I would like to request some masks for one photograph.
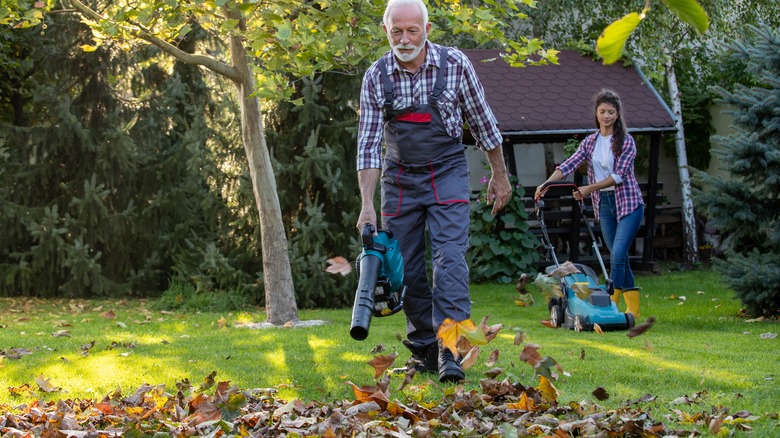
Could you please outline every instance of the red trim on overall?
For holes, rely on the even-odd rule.
[[[383,211],[381,212],[381,216],[386,216],[391,217],[398,216],[400,215],[403,195],[403,190],[401,187],[400,183],[398,183],[399,179],[399,175],[402,173],[403,169],[399,166],[399,168],[395,178],[398,186],[399,192],[399,198],[398,203],[397,210],[395,214],[386,213]]]
[[[432,115],[429,113],[405,113],[407,114],[400,115],[395,118],[395,120],[403,122],[418,123],[431,123],[432,119]]]

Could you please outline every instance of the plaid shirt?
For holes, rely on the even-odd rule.
[[[498,147],[503,142],[495,117],[486,100],[483,88],[469,60],[460,50],[450,48],[445,75],[445,89],[439,100],[439,106],[448,134],[454,138],[462,137],[464,117],[477,141],[478,147],[486,151]],[[358,136],[357,169],[381,168],[384,121],[383,105],[385,100],[383,87],[377,60],[365,73],[361,87],[360,106],[360,118]],[[391,73],[391,82],[395,84],[393,108],[402,109],[415,104],[420,105],[427,104],[435,82],[439,63],[441,46],[427,41],[426,59],[414,75],[402,69],[397,63],[391,50],[383,56]]]
[[[628,133],[624,140],[622,153],[613,163],[613,173],[617,174],[623,181],[615,187],[615,196],[618,220],[634,211],[639,205],[643,204],[642,194],[634,173],[634,162],[637,152],[636,146],[633,138]],[[596,183],[591,159],[596,143],[598,132],[588,136],[583,140],[575,153],[561,164],[558,168],[566,177],[576,170],[583,162],[588,161],[588,179],[591,184]],[[595,219],[599,220],[599,208],[600,194],[598,190],[591,194],[593,202]]]

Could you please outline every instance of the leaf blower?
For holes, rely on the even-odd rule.
[[[351,337],[356,340],[363,340],[367,338],[372,316],[381,317],[389,316],[396,313],[402,309],[406,288],[403,284],[404,270],[403,258],[398,245],[398,241],[394,239],[391,231],[381,229],[374,235],[375,227],[371,224],[364,224],[361,235],[363,249],[356,262],[358,282],[353,308],[350,332]]]

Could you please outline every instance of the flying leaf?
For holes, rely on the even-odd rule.
[[[503,373],[504,371],[502,368],[498,367],[494,367],[485,372],[485,375],[490,378],[494,378]]]
[[[622,54],[627,39],[639,24],[644,17],[644,14],[640,15],[639,13],[633,12],[615,21],[608,26],[604,30],[597,40],[596,46],[598,54],[603,58],[603,63],[608,65],[617,61]]]
[[[522,351],[519,357],[520,360],[527,363],[535,368],[541,361],[541,356],[538,352],[538,350],[541,347],[537,344],[528,343],[524,346]]]
[[[461,364],[461,366],[465,371],[471,367],[476,363],[478,356],[480,352],[480,346],[473,346],[463,357]]]
[[[401,385],[399,386],[398,390],[401,391],[409,385],[410,385],[416,372],[416,368],[412,367],[407,370],[407,371],[404,376],[404,378]]]
[[[571,286],[577,297],[582,300],[586,300],[592,293],[592,291],[588,285],[588,283],[582,283],[578,282]]]
[[[513,342],[514,345],[517,346],[521,345],[527,338],[527,333],[522,330],[518,330]]]
[[[485,336],[486,342],[487,344],[494,339],[497,335],[499,331],[503,328],[503,324],[500,323],[489,326],[487,326],[487,321],[489,318],[489,316],[484,316],[480,323],[478,327],[482,330]]]
[[[367,362],[374,367],[375,371],[375,379],[382,375],[387,369],[391,366],[398,355],[396,351],[388,355],[381,355],[375,356],[371,361]]]
[[[609,399],[609,395],[606,390],[602,387],[597,387],[592,393],[592,394],[597,400],[602,401]]]
[[[516,284],[516,291],[522,295],[528,294],[527,285],[533,281],[533,276],[529,274],[523,273],[520,278]]]
[[[497,362],[499,355],[499,350],[497,349],[491,352],[489,356],[487,362],[486,360],[485,365],[489,367],[493,367]]]
[[[638,336],[644,333],[652,327],[655,322],[655,318],[651,316],[652,317],[648,317],[646,321],[642,323],[637,325],[629,330],[627,334],[628,337],[631,338]]]
[[[382,343],[381,343],[377,345],[370,350],[370,353],[375,355],[383,352],[386,350],[386,346]]]
[[[560,284],[560,280],[552,276],[545,275],[540,273],[533,282],[539,289],[542,295],[548,300],[552,298],[559,298],[563,297],[562,290]]]
[[[695,0],[661,0],[679,19],[693,27],[697,33],[701,35],[708,29],[709,23],[709,19],[705,11],[699,3]]]
[[[203,382],[201,384],[198,389],[199,391],[203,391],[208,389],[212,387],[215,383],[214,379],[217,373],[216,371],[212,371],[209,375],[205,377]]]
[[[440,327],[437,333],[437,338],[441,340],[442,348],[448,348],[456,358],[460,357],[457,345],[458,340],[462,337],[469,341],[471,345],[485,345],[487,342],[484,332],[475,325],[473,321],[469,319],[461,321],[455,321],[450,318],[446,318]]]
[[[596,333],[601,334],[603,334],[603,331],[599,325],[594,323],[593,325],[593,329]]]
[[[552,322],[551,320],[543,320],[542,319],[541,324],[549,328],[557,328]]]
[[[565,262],[555,269],[549,274],[551,277],[562,278],[572,274],[578,273],[582,272],[570,261]]]
[[[341,256],[337,256],[326,260],[329,265],[325,270],[327,272],[333,274],[341,274],[342,276],[346,276],[350,274],[352,270],[352,266],[350,262],[345,258]]]

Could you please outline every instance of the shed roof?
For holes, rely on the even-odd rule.
[[[637,66],[624,66],[622,62],[606,65],[573,51],[560,51],[559,64],[519,68],[511,67],[501,59],[499,50],[462,50],[472,62],[503,133],[510,136],[566,135],[593,132],[595,128],[592,97],[602,88],[611,88],[620,95],[624,105],[624,117],[630,132],[658,132],[675,130],[673,113]]]

